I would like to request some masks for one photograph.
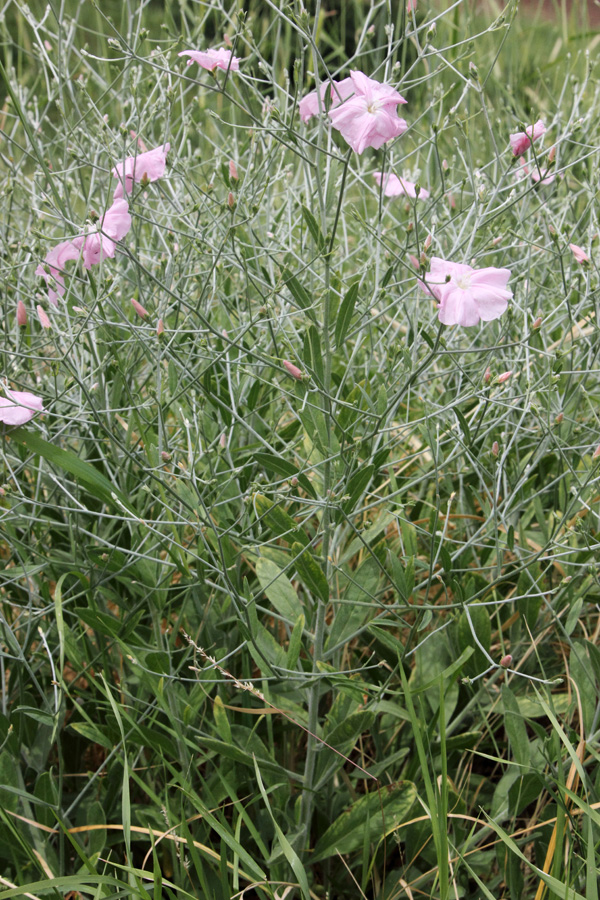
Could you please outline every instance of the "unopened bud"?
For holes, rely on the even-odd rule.
[[[489,365],[485,370],[484,374],[483,379],[485,383],[489,383],[491,376],[491,370]]]
[[[41,324],[44,329],[51,329],[51,324],[49,318],[45,311],[41,305],[37,305],[36,310],[37,308],[37,313]]]
[[[164,323],[162,317],[158,320],[156,332],[159,336],[163,334],[164,330]]]
[[[498,441],[494,441],[492,445],[491,451],[494,456],[497,457],[499,453],[499,446]]]
[[[164,462],[169,461],[171,458],[171,454],[166,451],[162,451],[161,453],[161,457]]]
[[[138,315],[142,318],[148,315],[148,311],[134,298],[132,298],[131,303],[134,309]]]
[[[17,323],[19,327],[25,326],[27,323],[27,313],[26,308],[23,302],[20,299],[17,304],[17,314],[16,312]]]
[[[592,456],[592,459],[597,459],[600,455],[600,443],[596,448]]]
[[[420,268],[420,263],[417,257],[411,254],[409,257],[410,261],[414,268],[418,271]]]
[[[228,205],[230,209],[233,209],[235,205],[235,198],[233,193],[229,191],[228,198]]]
[[[548,154],[548,162],[550,163],[554,162],[556,154],[556,146],[553,146],[550,150]]]
[[[510,378],[512,374],[512,370],[507,370],[509,371],[504,372],[499,375],[497,380],[499,384],[505,383]]]
[[[230,178],[237,181],[238,179],[238,173],[235,162],[231,159],[229,162],[229,174]]]
[[[536,330],[540,328],[542,324],[543,320],[542,317],[537,317],[533,323],[532,326],[532,330]]]
[[[293,476],[290,480],[290,485],[294,487],[297,486],[298,482],[298,478],[295,476]]]
[[[428,234],[427,238],[426,238],[423,246],[425,251],[428,251],[431,246],[432,242],[432,235]]]
[[[291,376],[297,380],[303,380],[303,374],[301,370],[295,365],[288,360],[284,360],[283,365]]]
[[[513,659],[512,654],[508,654],[504,656],[501,658],[499,665],[504,668],[507,668],[511,666]]]
[[[226,444],[226,435],[224,431],[220,436],[219,441],[220,447],[225,450]]]
[[[555,422],[558,426],[563,421],[564,417],[564,413],[561,411],[555,418]]]

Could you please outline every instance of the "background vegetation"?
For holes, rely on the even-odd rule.
[[[396,2],[225,2],[10,2],[2,17],[1,230],[2,374],[11,388],[41,394],[47,412],[21,429],[2,431],[0,623],[0,900],[11,897],[224,898],[598,898],[600,678],[598,548],[599,466],[598,247],[599,39],[584,10],[555,4],[556,18],[493,3],[419,4],[415,15]],[[171,142],[166,177],[132,194],[133,228],[113,258],[91,272],[75,266],[57,309],[34,271],[49,249],[111,203],[113,165],[134,152],[137,136],[148,148]],[[384,150],[354,155],[324,121],[301,125],[296,102],[320,78],[357,69],[400,88],[409,131]],[[419,288],[411,257],[428,256],[511,268],[514,299],[503,319],[470,329],[439,326],[433,302]],[[552,184],[535,183],[511,156],[507,136],[540,117],[549,128],[528,164],[556,175]],[[226,42],[242,60],[239,73],[187,68],[177,52]],[[386,166],[429,189],[429,200],[385,199],[371,176]],[[578,265],[568,244],[584,247],[591,264]],[[28,324],[17,326],[17,301],[27,308]],[[302,369],[303,380],[291,378],[284,360]],[[51,320],[45,329],[34,311],[39,304]],[[137,316],[131,297],[149,312]]]

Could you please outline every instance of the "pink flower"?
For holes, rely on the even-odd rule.
[[[384,174],[380,172],[376,172],[372,175],[379,186],[384,178],[384,192],[386,197],[392,197],[404,195],[413,198],[417,197],[415,184],[399,177],[392,173]],[[423,199],[429,198],[430,192],[420,187],[419,197]]]
[[[27,313],[26,308],[23,302],[20,299],[17,304],[17,314],[16,312],[17,323],[19,327],[24,327],[27,323]]]
[[[378,149],[387,142],[403,133],[408,127],[406,121],[397,115],[397,106],[407,102],[393,87],[369,78],[362,72],[352,71],[350,78],[352,83],[353,95],[328,111],[333,127],[337,129],[356,153],[361,154],[368,146]],[[346,96],[348,78],[338,85]]]
[[[20,426],[26,423],[34,416],[36,411],[44,411],[43,403],[41,398],[29,392],[14,391],[4,388],[8,398],[0,398],[0,422],[10,425]]]
[[[556,176],[553,172],[552,174],[549,169],[538,171],[538,169],[530,169],[522,159],[520,165],[520,169],[517,173],[517,178],[521,178],[529,175],[534,182],[544,184],[550,184],[555,180]]]
[[[43,278],[48,286],[50,279],[54,279],[57,288],[48,287],[48,297],[51,303],[58,307],[58,297],[63,296],[65,292],[63,272],[66,261],[79,258],[79,249],[70,241],[63,241],[47,253],[45,259],[46,269],[42,263],[35,269],[35,274]]]
[[[480,320],[489,321],[500,317],[507,310],[508,301],[514,294],[505,287],[511,274],[510,270],[491,267],[477,269],[465,264],[458,264],[432,256],[430,272],[425,275],[425,280],[434,297],[438,300],[438,320],[446,325],[458,324],[464,326],[473,326],[478,324]]]
[[[326,93],[330,87],[330,93],[331,105],[336,106],[345,99],[354,93],[354,87],[351,79],[347,78],[340,82],[332,81],[325,81],[320,84],[319,91],[314,90],[302,98],[299,103],[299,109],[301,120],[305,125],[313,116],[318,116],[320,110],[324,112],[325,108]],[[319,106],[318,94],[320,94],[321,102]]]
[[[577,245],[571,243],[569,246],[577,263],[582,265],[586,263],[590,262],[590,258],[585,252],[582,248]]]
[[[417,0],[407,0],[407,4],[406,9],[408,14],[415,12],[416,12],[417,6]]]
[[[145,179],[150,182],[154,182],[164,175],[167,154],[171,144],[167,143],[161,146],[134,156],[129,157],[122,162],[117,164],[112,170],[112,175],[120,180],[113,196],[115,200],[122,198],[125,190],[127,194],[131,193],[134,182],[140,182]]]
[[[44,329],[51,329],[51,323],[49,318],[47,314],[41,305],[37,305],[36,309],[40,323]]]
[[[528,126],[524,132],[510,134],[510,142],[512,151],[515,157],[523,155],[533,142],[543,135],[546,130],[546,126],[542,120],[538,120],[533,126]]]
[[[177,56],[187,56],[191,57],[186,64],[189,65],[194,61],[207,70],[213,71],[217,68],[235,71],[239,70],[239,58],[232,56],[231,50],[219,49],[217,50],[212,48],[205,51],[189,50],[180,52]]]
[[[303,374],[301,370],[295,365],[288,360],[284,360],[283,365],[291,376],[297,380],[303,380]]]
[[[72,241],[73,246],[82,251],[82,255],[84,267],[89,270],[92,265],[98,264],[105,258],[114,257],[116,249],[116,243],[126,235],[131,227],[132,222],[127,201],[123,199],[116,199],[112,205],[98,224],[97,230],[77,237]]]

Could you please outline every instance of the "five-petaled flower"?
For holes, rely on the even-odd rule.
[[[19,426],[24,424],[30,420],[37,412],[44,412],[43,402],[41,398],[29,392],[12,391],[6,387],[4,389],[7,397],[0,397],[0,422],[8,425]]]
[[[34,273],[43,278],[48,286],[48,297],[51,303],[58,307],[58,297],[65,295],[64,279],[63,275],[65,263],[69,260],[73,260],[79,258],[79,249],[70,241],[63,241],[49,251],[45,258],[45,264],[39,264]],[[52,278],[54,281],[54,287],[49,284]]]
[[[386,143],[404,132],[408,127],[406,121],[397,115],[397,106],[407,102],[394,88],[370,78],[360,71],[353,71],[350,76],[353,94],[349,97],[347,93],[348,87],[346,78],[338,87],[347,98],[330,109],[329,114],[333,127],[337,129],[356,153],[361,154],[368,146],[378,150]]]
[[[531,145],[535,141],[545,133],[546,127],[542,120],[538,120],[535,124],[526,128],[524,132],[513,133],[509,136],[512,151],[515,157],[523,155]]]
[[[417,198],[416,184],[398,176],[393,173],[385,174],[381,172],[374,172],[373,176],[377,184],[381,186],[383,179],[384,187],[384,193],[386,197],[405,196],[412,198]],[[431,195],[426,189],[420,188],[417,196],[422,199],[426,199]]]
[[[194,61],[203,68],[212,71],[218,68],[235,71],[239,70],[239,58],[233,56],[230,50],[211,48],[205,51],[189,50],[180,52],[177,56],[189,56],[190,58],[187,63],[189,66]]]
[[[166,143],[161,146],[145,152],[127,158],[112,169],[112,175],[120,180],[113,196],[115,200],[122,198],[124,193],[131,194],[133,183],[143,181],[154,182],[164,175],[166,164],[166,156],[170,149],[170,144]]]
[[[432,257],[430,270],[424,277],[429,289],[438,302],[438,317],[441,324],[450,325],[473,326],[478,324],[480,320],[489,321],[498,318],[504,313],[513,294],[506,286],[511,274],[509,269],[490,267],[477,269],[465,264],[459,264],[444,260],[437,257]]]

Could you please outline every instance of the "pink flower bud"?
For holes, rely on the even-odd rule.
[[[536,330],[540,328],[542,324],[543,320],[542,317],[537,317],[535,321],[534,321],[531,328]]]
[[[52,45],[48,40],[44,40],[44,44],[45,48],[48,52],[51,52],[53,48],[52,49]]]
[[[443,160],[442,161],[442,168],[445,172],[446,171],[449,169],[449,165],[447,160],[445,159]]]
[[[548,162],[550,163],[554,162],[556,154],[556,146],[553,146],[550,150],[548,154]]]
[[[230,178],[237,181],[239,176],[235,162],[231,159],[229,162],[229,174]]]
[[[590,258],[581,247],[580,247],[572,243],[568,245],[572,252],[577,263],[582,264],[590,262]]]
[[[499,453],[499,446],[498,441],[494,441],[492,445],[492,447],[491,451],[494,456],[497,457]]]
[[[224,431],[220,436],[219,441],[220,447],[225,450],[226,444],[226,435]]]
[[[600,455],[600,443],[596,448],[592,456],[592,459],[597,459]]]
[[[40,304],[36,307],[40,323],[44,329],[51,329],[51,324],[48,316]]]
[[[432,242],[432,235],[428,234],[427,238],[426,238],[423,246],[425,251],[428,251],[431,246]]]
[[[504,668],[507,668],[511,666],[513,659],[512,654],[508,654],[504,656],[501,658],[499,665]]]
[[[411,254],[409,257],[410,261],[414,268],[418,271],[420,267],[420,263],[416,256],[415,256]]]
[[[19,327],[25,326],[27,323],[27,313],[26,308],[23,302],[20,299],[17,304],[17,314],[16,312],[17,323]]]
[[[507,370],[509,371],[504,372],[499,375],[497,380],[499,384],[505,383],[510,378],[512,374],[512,370]]]
[[[290,480],[290,485],[294,487],[298,485],[298,478],[295,476],[293,476]]]
[[[235,198],[233,193],[229,191],[228,198],[228,205],[230,209],[233,209],[235,205]]]
[[[134,309],[138,315],[142,318],[148,315],[148,311],[134,298],[132,298],[131,302]]]
[[[164,325],[162,317],[158,320],[156,332],[159,336],[163,334],[164,330]]]
[[[170,460],[171,458],[171,454],[166,451],[162,451],[161,453],[161,457],[165,462]]]
[[[555,423],[560,425],[564,418],[564,413],[561,411],[555,418]]]
[[[485,383],[489,383],[491,376],[491,370],[489,365],[485,370],[484,374],[483,379]]]
[[[291,376],[297,380],[303,380],[303,374],[301,370],[295,365],[288,360],[284,360],[283,365]]]

